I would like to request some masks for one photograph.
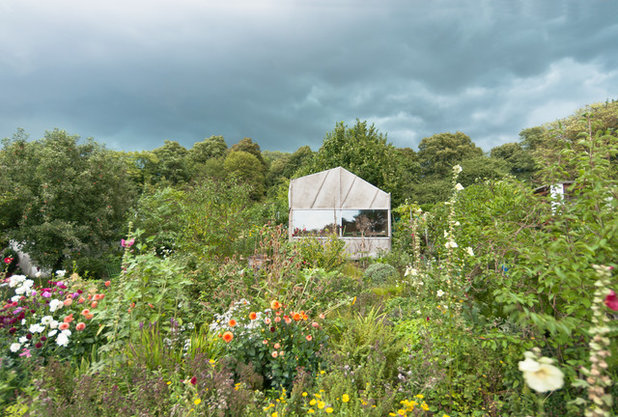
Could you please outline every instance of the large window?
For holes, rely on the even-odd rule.
[[[325,236],[334,233],[342,237],[389,237],[388,222],[388,210],[368,210],[293,210],[292,219],[293,236],[301,236],[310,235]]]
[[[388,210],[342,210],[341,215],[342,236],[345,237],[388,237]]]

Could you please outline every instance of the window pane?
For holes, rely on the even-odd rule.
[[[342,210],[342,225],[343,229],[342,236],[347,237],[360,237],[364,235],[366,237],[388,237],[388,210]]]
[[[337,229],[337,220],[339,213],[335,210],[294,210],[292,214],[292,236],[318,235],[323,236],[333,234]]]

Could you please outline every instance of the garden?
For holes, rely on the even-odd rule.
[[[97,257],[81,249],[79,261],[54,264],[50,276],[27,276],[17,267],[15,250],[3,252],[0,291],[0,409],[3,416],[249,416],[278,417],[314,415],[353,416],[616,416],[618,365],[617,320],[618,179],[616,168],[618,141],[611,131],[590,129],[560,149],[536,175],[547,185],[569,178],[569,197],[536,192],[529,182],[510,175],[466,181],[466,164],[448,167],[446,199],[427,206],[403,200],[395,210],[392,251],[352,261],[337,238],[311,237],[289,241],[284,212],[285,187],[272,186],[271,204],[254,204],[250,186],[240,181],[203,181],[183,188],[170,183],[144,189],[114,245],[101,246],[107,260],[103,268],[95,262]],[[67,245],[56,239],[60,254]]]

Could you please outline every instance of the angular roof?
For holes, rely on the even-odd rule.
[[[291,179],[288,195],[290,209],[390,209],[390,194],[383,191],[359,177],[341,167],[331,169],[292,180]]]

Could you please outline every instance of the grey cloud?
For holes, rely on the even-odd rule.
[[[36,9],[31,2],[8,6],[0,1],[6,12],[0,15],[0,81],[5,99],[0,104],[0,136],[9,136],[20,126],[38,137],[46,129],[60,127],[122,149],[150,149],[160,146],[165,138],[177,140],[187,147],[209,135],[222,134],[230,145],[249,135],[265,149],[291,151],[307,143],[317,150],[326,132],[332,130],[338,120],[352,123],[357,117],[374,123],[395,145],[416,147],[422,138],[439,132],[461,130],[486,149],[516,139],[521,129],[567,115],[578,107],[616,96],[618,47],[617,2],[596,0],[585,4],[575,0],[539,2],[530,0],[508,1],[437,0],[433,1],[236,1],[230,6],[211,7],[202,2],[184,1],[171,5],[161,1],[125,4],[113,1],[93,9],[68,0]]]

